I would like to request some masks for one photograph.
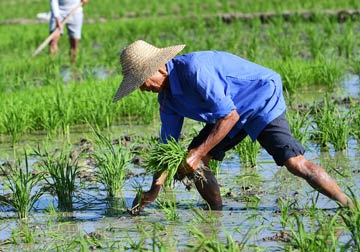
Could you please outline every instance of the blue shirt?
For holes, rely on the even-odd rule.
[[[282,92],[282,85],[280,75],[269,69],[251,62],[229,53],[216,51],[201,51],[178,56],[166,63],[169,75],[170,87],[157,95],[160,106],[161,130],[161,138],[163,142],[172,137],[178,140],[185,117],[202,122],[214,124],[221,118],[229,114],[232,110],[236,109],[240,116],[239,120],[227,135],[232,138],[243,128],[254,141],[266,125],[285,111],[286,107]]]

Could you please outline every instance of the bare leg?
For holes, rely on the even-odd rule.
[[[211,156],[210,155],[206,155],[202,160],[204,167],[202,170],[202,173],[205,178],[205,180],[199,179],[194,179],[195,183],[195,185],[199,193],[202,197],[209,205],[212,210],[221,210],[222,208],[222,200],[219,187],[216,178],[213,173],[212,173],[208,167],[209,161],[211,160]]]
[[[79,39],[71,38],[70,39],[70,53],[71,63],[75,63],[76,62],[77,54],[79,43]]]
[[[199,193],[202,197],[209,205],[212,210],[221,210],[222,208],[222,200],[219,187],[216,179],[213,173],[206,167],[207,168],[203,170],[203,175],[205,176],[206,180],[199,179],[195,179],[195,184],[197,189]]]
[[[50,42],[49,47],[49,53],[52,55],[56,54],[58,51],[58,44],[61,34],[59,31],[53,38]]]
[[[332,199],[338,202],[343,206],[347,206],[351,207],[352,205],[351,201],[338,185],[333,178],[331,178],[325,170],[321,167],[309,161],[303,156],[299,154],[299,156],[288,159],[284,164],[291,173],[295,175],[303,178],[315,189]]]

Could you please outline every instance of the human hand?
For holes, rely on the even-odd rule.
[[[59,32],[61,32],[63,28],[63,25],[60,19],[60,17],[57,17],[55,18],[56,22],[56,28],[57,28]]]
[[[88,3],[88,0],[81,0],[83,6],[84,5]]]
[[[187,166],[193,171],[190,172],[194,172],[198,167],[201,162],[203,156],[200,152],[195,149],[191,149],[188,154],[185,161]]]
[[[182,176],[186,176],[192,174],[194,170],[191,168],[185,163],[184,164],[180,164],[177,171],[181,176],[182,178]]]
[[[154,175],[152,185],[150,190],[146,192],[144,192],[141,190],[138,192],[133,202],[132,207],[132,208],[127,210],[129,214],[133,215],[134,216],[139,215],[141,210],[143,210],[146,206],[154,201],[157,197],[162,185],[164,182],[167,176],[167,172],[159,172],[161,173],[157,173]]]
[[[142,210],[149,204],[153,202],[156,199],[157,195],[158,194],[152,191],[147,191],[149,192],[141,192],[137,194],[132,204],[132,208],[128,209],[127,210],[128,213],[134,216],[135,216],[139,215]]]

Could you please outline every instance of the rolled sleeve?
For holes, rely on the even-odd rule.
[[[232,110],[236,109],[236,106],[235,106],[233,101],[232,101],[231,97],[227,96],[225,96],[221,98],[223,99],[219,99],[217,103],[213,103],[213,106],[212,111],[214,111],[213,114],[214,117],[216,117],[220,118],[225,116],[229,114]]]

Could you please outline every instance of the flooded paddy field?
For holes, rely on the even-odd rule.
[[[59,55],[49,56],[47,48],[34,58],[29,57],[49,34],[47,22],[40,22],[35,19],[38,13],[48,13],[48,1],[13,0],[0,2],[1,9],[7,10],[0,19],[0,251],[299,251],[360,251],[360,207],[356,201],[360,196],[360,105],[360,58],[359,1],[348,0],[292,1],[261,0],[251,1],[112,1],[90,1],[84,9],[85,20],[78,61],[70,65],[66,34],[61,38]],[[203,50],[218,50],[230,52],[272,69],[282,76],[285,99],[288,106],[288,120],[294,135],[305,146],[307,158],[323,167],[354,201],[354,209],[342,208],[310,187],[305,181],[292,175],[283,167],[278,167],[267,153],[255,143],[248,141],[228,153],[223,162],[212,167],[220,185],[224,206],[223,211],[210,211],[194,187],[187,187],[180,182],[162,189],[156,202],[149,205],[137,217],[128,213],[136,195],[150,188],[152,175],[145,167],[147,155],[158,142],[159,131],[158,104],[155,94],[136,91],[115,104],[111,100],[122,78],[118,55],[126,45],[140,38],[161,47],[185,43],[184,53]],[[203,125],[186,120],[180,143],[184,148]]]
[[[309,212],[327,218],[336,214],[338,206],[327,198],[318,194],[303,181],[290,175],[285,168],[276,166],[268,155],[261,150],[258,166],[254,169],[243,171],[240,161],[236,155],[231,155],[222,163],[218,177],[224,202],[224,209],[220,211],[204,210],[205,204],[194,188],[188,192],[179,181],[172,190],[161,191],[159,201],[170,200],[176,203],[176,219],[171,218],[162,206],[156,203],[151,204],[137,217],[129,216],[126,209],[131,207],[132,201],[136,194],[133,184],[140,183],[146,190],[151,186],[151,175],[143,176],[144,169],[134,166],[130,168],[134,176],[126,180],[120,197],[109,200],[103,188],[97,182],[82,181],[75,192],[74,211],[66,213],[56,212],[57,198],[50,195],[42,196],[29,216],[28,232],[32,234],[26,234],[12,209],[2,206],[0,235],[3,251],[54,251],[57,247],[64,248],[73,243],[74,248],[78,248],[83,240],[86,248],[94,246],[103,251],[125,251],[135,243],[144,248],[151,249],[153,245],[161,248],[188,249],[205,239],[225,242],[228,235],[236,242],[246,243],[244,251],[259,251],[282,251],[291,240],[289,231],[281,226],[282,211],[278,200],[283,200],[289,204],[289,221],[295,212],[300,215],[306,229],[313,233],[317,225]],[[345,153],[319,154],[314,146],[308,146],[307,158],[326,167],[347,171],[344,177],[330,171],[342,188],[350,187],[359,198],[360,171],[359,166],[359,146],[354,142]],[[348,239],[348,233],[344,231],[339,238],[344,244]],[[26,243],[27,235],[31,236],[32,242]]]
[[[356,245],[352,242],[346,245],[351,238],[351,233],[342,224],[337,204],[314,190],[303,180],[293,176],[283,167],[278,167],[264,150],[259,150],[256,167],[246,168],[236,152],[229,153],[221,164],[217,176],[223,198],[224,206],[223,211],[209,211],[194,187],[188,191],[181,182],[175,182],[174,187],[162,190],[157,201],[148,206],[139,216],[131,216],[127,211],[131,206],[139,184],[145,191],[150,188],[152,178],[142,166],[141,155],[134,158],[128,167],[130,171],[124,179],[123,187],[117,196],[110,199],[103,184],[96,180],[97,165],[91,160],[86,158],[79,161],[81,170],[76,179],[73,200],[73,211],[59,211],[56,193],[48,191],[37,200],[27,219],[19,220],[13,208],[5,204],[0,205],[0,247],[2,251],[134,251],[196,251],[198,247],[205,251],[295,251],[302,246],[301,241],[311,244],[325,235],[320,236],[324,225],[329,225],[328,244],[334,251],[347,245],[347,251],[358,251]],[[311,141],[306,141],[306,158],[324,167],[346,192],[351,190],[356,197],[360,197],[360,150],[358,141],[351,137],[346,150],[336,151],[331,147],[325,151]],[[114,145],[119,140],[125,148],[140,146],[150,140],[150,136],[156,136],[159,126],[155,119],[153,123],[145,125],[133,124],[119,125],[110,129]],[[333,96],[358,98],[360,84],[358,76],[350,75]],[[95,147],[91,132],[71,133],[67,140],[78,151]],[[14,150],[6,143],[1,146],[0,164],[4,167],[14,162],[13,158]],[[34,149],[46,136],[27,136],[17,145]],[[29,153],[28,162],[32,170],[37,170],[39,159]],[[189,121],[184,132],[186,134],[202,126]],[[3,196],[9,193],[4,175],[1,179],[1,189]],[[59,146],[60,139],[52,140],[48,147],[53,150]],[[316,101],[316,89],[308,90],[311,101]],[[308,95],[303,95],[297,102],[304,104]],[[137,138],[144,139],[141,144]]]

